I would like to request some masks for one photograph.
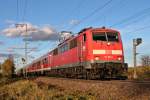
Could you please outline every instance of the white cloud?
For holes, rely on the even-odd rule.
[[[59,35],[55,29],[48,25],[42,26],[44,27],[38,27],[40,26],[33,25],[30,23],[26,23],[27,25],[27,34],[26,31],[26,26],[24,25],[25,26],[20,26],[20,25],[17,27],[16,27],[13,25],[11,25],[7,28],[1,31],[1,33],[8,37],[22,37],[26,35],[29,37],[31,37],[26,39],[26,40],[31,41],[43,41],[52,40],[56,40],[60,37],[57,35]]]
[[[71,25],[75,25],[79,23],[79,20],[76,20],[74,19],[70,21],[69,24]]]
[[[9,19],[5,20],[5,23],[8,24],[12,24],[17,23],[13,20],[10,20]]]

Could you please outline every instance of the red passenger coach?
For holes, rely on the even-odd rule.
[[[120,34],[118,31],[111,29],[107,29],[105,27],[101,28],[86,28],[79,32],[77,36],[72,36],[61,43],[55,49],[50,52],[49,52],[40,58],[34,61],[30,64],[25,67],[24,70],[26,70],[27,75],[42,75],[40,74],[47,75],[55,75],[63,77],[78,78],[93,79],[114,78],[126,78],[127,66],[127,65],[124,61],[124,55],[123,46]]]

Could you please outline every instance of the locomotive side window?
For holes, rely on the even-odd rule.
[[[67,51],[68,49],[68,44],[67,42],[64,46],[64,51]]]
[[[59,53],[62,53],[68,50],[69,49],[68,44],[69,43],[67,43],[63,45],[58,49]]]
[[[75,48],[77,45],[77,39],[74,39],[70,41],[70,49]]]
[[[102,33],[98,32],[100,33],[96,32],[98,33],[93,33],[93,40],[96,41],[107,41],[106,38],[106,37],[105,33],[100,32]]]
[[[62,45],[61,47],[59,47],[58,51],[60,52],[58,53],[62,53],[64,50],[62,49],[64,49]]]

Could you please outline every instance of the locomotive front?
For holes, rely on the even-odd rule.
[[[89,39],[87,44],[88,50],[89,51],[88,54],[87,58],[90,63],[89,62],[90,69],[95,70],[94,73],[96,76],[96,73],[99,73],[98,77],[100,76],[102,78],[127,78],[126,74],[127,70],[127,65],[124,61],[124,55],[123,46],[120,34],[118,31],[110,29],[100,28],[96,28],[98,29],[93,29],[88,33],[90,39]]]

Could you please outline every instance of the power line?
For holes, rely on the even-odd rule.
[[[20,13],[20,7],[22,7],[21,10],[22,13],[20,14],[22,15],[21,20],[24,21],[25,19],[25,18],[27,11],[28,0],[24,0],[23,4],[25,4],[23,6],[19,6],[19,0],[17,0],[17,5],[16,3],[17,9],[17,17],[15,17],[19,20],[20,15],[19,17]]]
[[[77,13],[77,9],[79,13],[80,10],[79,10],[83,4],[86,0],[80,0],[76,6],[68,15],[70,17],[72,17],[75,13],[76,11]],[[67,24],[66,23],[66,21],[63,21],[61,25]],[[63,25],[62,30],[64,27]]]
[[[115,26],[120,25],[129,21],[140,16],[145,13],[149,12],[150,8],[147,8],[143,10],[136,13],[135,14],[128,17],[110,26],[111,27]]]
[[[132,20],[132,21],[125,24],[123,24],[127,26],[133,23],[135,24],[136,23],[141,21],[143,21],[141,20],[145,18],[149,16],[146,16],[150,14],[150,12],[146,13],[140,16],[138,16]]]
[[[143,27],[139,28],[138,28],[132,31],[126,32],[127,33],[132,33],[146,29],[149,29],[150,27],[150,25],[146,26]]]
[[[79,12],[80,8],[85,1],[86,0],[80,0],[77,5],[71,13],[73,13],[68,16],[72,16],[76,13],[74,12]]]
[[[19,18],[19,1],[17,0],[17,21]]]
[[[48,49],[48,53],[50,49],[51,50],[52,49],[46,47],[48,47],[49,45],[52,47],[57,46],[58,42],[57,44],[57,41],[53,42],[51,45],[49,44],[49,40],[47,45],[47,43],[45,44],[43,44],[45,45],[40,48],[45,48],[46,49],[47,48]],[[35,54],[33,53],[41,52],[43,49],[40,50],[31,52],[30,55]]]
[[[109,9],[108,7],[107,14],[113,12],[114,8],[118,8],[117,7],[120,9],[123,7],[124,7],[125,4],[123,3],[127,0],[118,0],[120,1],[110,7]],[[100,17],[101,17],[102,20],[102,16],[99,16],[98,17],[92,20],[92,23],[100,22],[97,20],[100,20]],[[103,14],[104,20],[106,21],[106,14],[107,13]],[[105,22],[104,22],[105,25],[107,23]],[[117,5],[118,6],[116,6],[116,5]],[[112,10],[112,8],[113,8],[113,9]]]
[[[23,11],[23,19],[22,19],[24,22],[25,18],[27,11],[27,6],[28,0],[25,0],[25,3]]]
[[[92,12],[80,20],[79,23],[78,23],[75,25],[74,25],[67,30],[69,30],[77,26],[92,16],[96,13],[104,8],[112,2],[112,0],[107,1],[104,5],[103,5],[97,8]]]

